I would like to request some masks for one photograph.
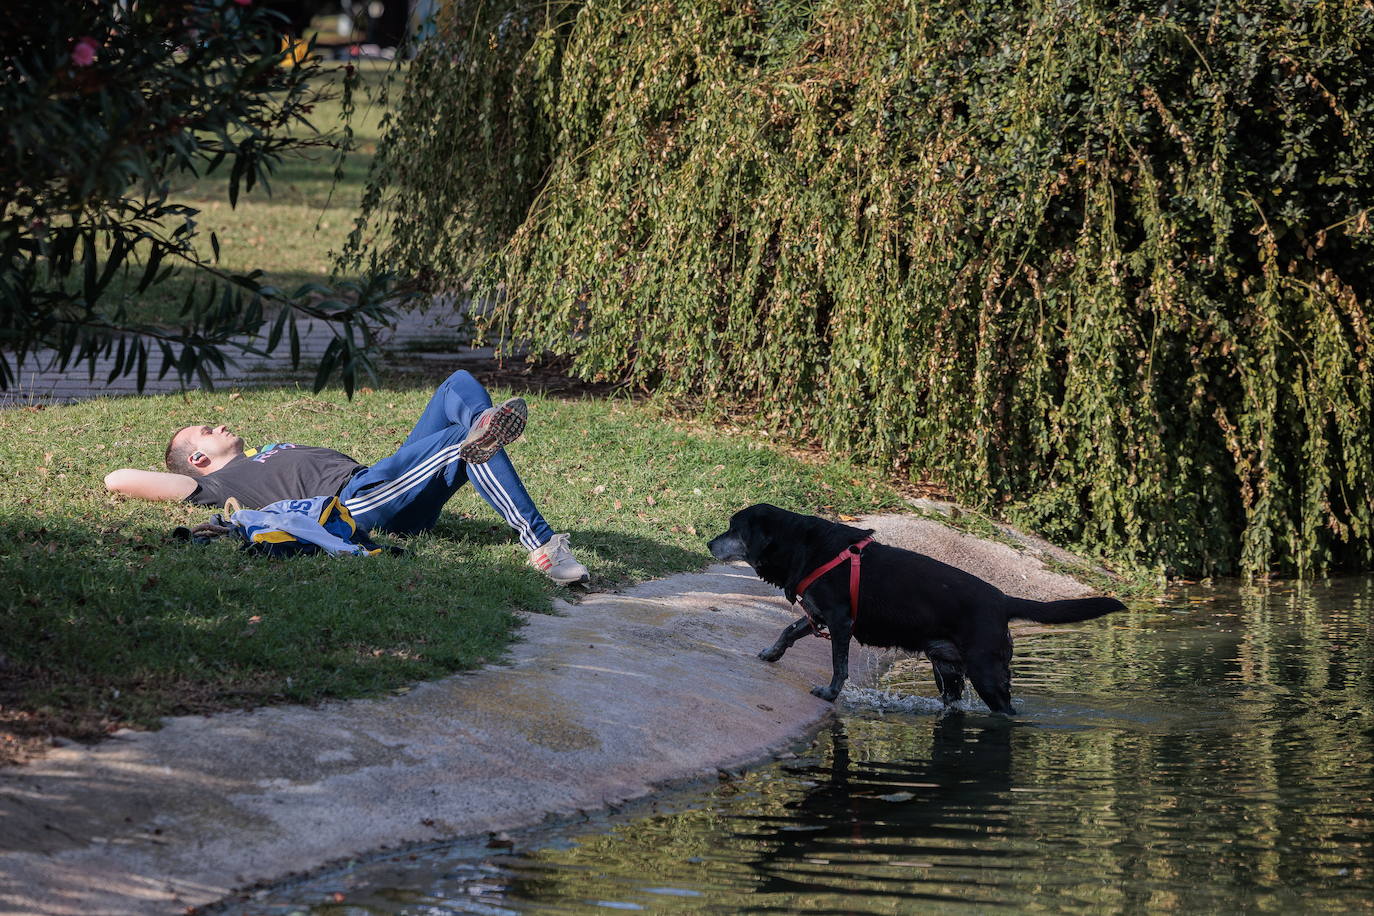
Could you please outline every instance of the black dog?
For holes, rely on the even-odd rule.
[[[851,618],[850,547],[866,540],[871,532],[759,503],[735,513],[726,532],[708,542],[711,554],[721,561],[744,560],[763,580],[782,589],[794,603],[805,579],[816,570],[840,556],[840,563],[814,580],[802,594],[802,607],[808,614],[786,628],[774,645],[758,654],[764,661],[775,661],[816,623],[829,630],[832,638],[832,680],[828,686],[812,688],[814,695],[833,702],[848,675],[848,642],[851,635],[862,644],[925,653],[931,661],[943,703],[951,704],[962,697],[965,674],[991,711],[1010,714],[1010,664],[1012,649],[1008,620],[1019,618],[1045,623],[1075,622],[1094,618],[1125,608],[1116,598],[1100,597],[1043,602],[1012,597],[977,577],[919,553],[871,542],[859,550],[860,573],[856,607]]]

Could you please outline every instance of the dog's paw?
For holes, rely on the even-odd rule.
[[[814,695],[828,702],[833,702],[840,691],[831,688],[828,686],[816,686],[812,688],[810,692]]]
[[[770,648],[760,651],[756,657],[768,662],[774,662],[783,656],[784,651],[770,647]]]

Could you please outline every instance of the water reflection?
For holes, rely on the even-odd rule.
[[[879,713],[856,694],[802,757],[764,766],[709,792],[673,797],[674,807],[571,831],[520,838],[516,854],[476,846],[442,848],[381,861],[262,896],[227,913],[566,913],[629,909],[660,913],[866,913],[1022,911],[1346,912],[1370,909],[1374,886],[1374,606],[1370,579],[1259,588],[1188,588],[1161,604],[1072,628],[1018,630],[1014,685],[1021,716],[1011,721],[970,710],[952,715]],[[913,661],[895,669],[889,687],[922,695],[933,694],[928,668]]]
[[[847,890],[861,885],[869,908],[883,901],[935,901],[971,895],[994,904],[998,895],[979,893],[979,889],[1000,887],[1007,869],[1002,861],[1012,852],[1006,845],[980,842],[1007,822],[1005,794],[1011,787],[1012,723],[991,717],[972,723],[967,716],[955,715],[920,724],[930,737],[926,752],[919,761],[875,750],[873,733],[858,736],[851,751],[850,722],[836,721],[823,740],[824,762],[780,768],[807,790],[772,814],[733,814],[731,835],[750,842],[760,851],[748,861],[755,878],[748,907],[754,912],[814,910],[817,906],[847,908]],[[923,878],[936,866],[951,872],[942,887],[926,883]]]

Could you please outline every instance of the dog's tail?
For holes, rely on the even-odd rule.
[[[1006,605],[1008,618],[1026,619],[1043,623],[1066,623],[1087,620],[1125,609],[1125,605],[1115,598],[1105,597],[1084,598],[1049,601],[1038,601],[1007,596]]]

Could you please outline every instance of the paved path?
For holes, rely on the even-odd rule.
[[[135,376],[126,375],[105,383],[114,359],[99,360],[93,375],[86,363],[63,371],[56,368],[55,351],[44,350],[27,359],[14,386],[0,393],[0,407],[60,404],[104,396],[138,395]],[[444,358],[453,363],[488,360],[494,355],[491,348],[470,348],[461,343],[466,339],[461,316],[450,310],[435,308],[426,313],[411,311],[402,314],[393,328],[385,329],[381,335],[383,354],[411,354],[418,358],[435,358],[429,351],[443,348]],[[217,388],[291,377],[313,378],[315,368],[334,334],[329,325],[316,321],[301,322],[301,369],[292,370],[288,346],[283,342],[267,358],[242,354],[233,359],[234,349],[225,347],[225,355],[231,357],[224,372],[212,370],[211,376]],[[161,379],[153,378],[162,362],[157,355],[143,394],[164,394],[183,390],[174,370]],[[196,382],[186,386],[192,390],[202,387]]]

